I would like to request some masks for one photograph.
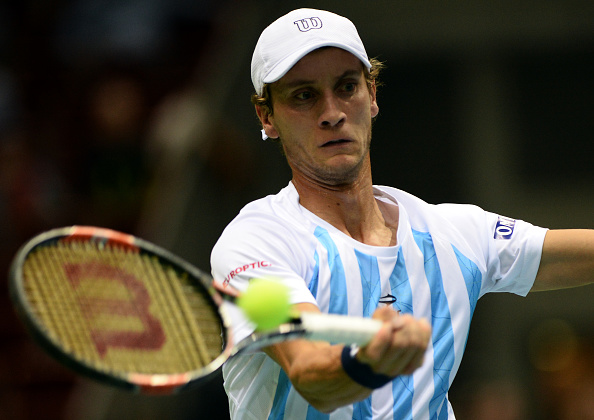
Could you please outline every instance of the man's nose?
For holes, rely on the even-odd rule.
[[[320,104],[321,108],[319,119],[319,126],[323,128],[330,128],[338,126],[345,121],[346,115],[342,109],[338,98],[331,94],[328,94],[323,96]]]

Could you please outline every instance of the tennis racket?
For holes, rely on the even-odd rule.
[[[233,342],[230,319],[224,300],[235,300],[240,294],[229,286],[224,287],[205,273],[173,254],[149,242],[131,235],[107,229],[87,226],[74,226],[47,231],[29,240],[17,253],[10,268],[10,294],[17,311],[28,330],[40,346],[60,361],[77,372],[107,383],[144,394],[171,394],[208,380],[228,358],[242,352],[253,351],[278,342],[299,338],[349,344],[365,345],[380,328],[381,322],[372,319],[313,313],[302,313],[274,330],[253,334],[238,344]]]

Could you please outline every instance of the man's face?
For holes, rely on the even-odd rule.
[[[284,77],[270,86],[274,111],[272,115],[263,113],[261,109],[256,109],[270,138],[280,137],[288,162],[292,169],[294,177],[303,177],[317,183],[339,185],[355,181],[365,163],[368,163],[372,118],[378,114],[374,85],[371,90],[367,86],[362,64],[355,56],[345,50],[330,47],[313,51],[300,60]]]

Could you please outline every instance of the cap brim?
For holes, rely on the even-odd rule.
[[[356,57],[369,69],[371,65],[367,56],[361,54],[356,50],[344,45],[329,43],[326,41],[308,45],[303,48],[297,50],[290,54],[278,63],[263,79],[263,83],[273,83],[281,79],[298,61],[311,52],[322,47],[336,47],[347,51],[351,53]]]

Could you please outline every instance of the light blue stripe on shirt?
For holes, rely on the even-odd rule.
[[[429,285],[431,296],[432,326],[432,335],[434,358],[434,394],[429,405],[430,419],[438,419],[438,412],[445,403],[449,386],[449,377],[455,361],[454,338],[449,308],[443,284],[442,276],[433,241],[430,234],[413,230],[413,236],[424,257],[425,274]]]
[[[331,415],[327,414],[321,412],[317,410],[312,406],[308,405],[307,411],[306,420],[329,420],[330,416]]]
[[[461,253],[456,247],[452,245],[455,254],[463,276],[464,278],[468,294],[470,305],[470,320],[472,318],[480,293],[482,282],[482,275],[477,265]]]
[[[390,276],[390,282],[392,294],[397,299],[393,306],[402,313],[407,313],[412,314],[413,310],[412,292],[409,280],[409,276],[406,267],[402,247],[399,248],[396,264]],[[412,408],[414,388],[413,375],[400,375],[392,382],[392,392],[394,400],[394,411],[393,416],[394,420],[405,420],[412,419]]]
[[[318,226],[313,233],[327,251],[328,257],[328,266],[331,273],[330,288],[330,300],[328,313],[346,315],[348,314],[348,305],[346,279],[343,264],[336,246],[334,242],[331,238],[327,230]]]
[[[377,257],[365,254],[355,249],[355,253],[357,258],[361,280],[363,317],[371,317],[378,305],[381,294],[381,282],[378,264]]]
[[[363,253],[355,249],[355,253],[358,263],[360,273],[362,292],[362,305],[363,311],[362,316],[367,317],[371,317],[378,305],[381,294],[381,281],[377,257]],[[372,408],[371,395],[367,398],[354,404],[353,405],[353,420],[361,420],[372,419]]]
[[[288,396],[291,389],[292,385],[283,369],[280,369],[277,386],[273,402],[272,410],[268,418],[270,420],[283,420]]]
[[[312,277],[308,285],[308,288],[312,294],[314,298],[316,298],[319,284],[319,256],[317,252],[317,250],[314,254],[315,266],[314,268]]]

